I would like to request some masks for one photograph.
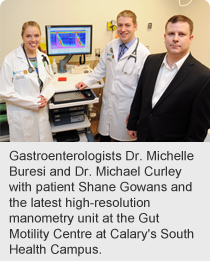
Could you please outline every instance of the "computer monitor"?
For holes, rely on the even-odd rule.
[[[64,65],[70,60],[73,55],[83,55],[92,53],[92,25],[68,25],[70,26],[64,25],[65,26],[57,25],[45,25],[46,33],[46,38],[47,56],[61,56],[65,55],[66,56],[60,63],[60,72],[65,72]]]

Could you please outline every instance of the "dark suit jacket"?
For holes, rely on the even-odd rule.
[[[135,95],[131,107],[130,115],[127,127],[128,129],[137,131],[138,141],[161,141],[165,142],[192,141],[203,141],[205,138],[210,127],[210,70],[198,61],[190,54],[168,87],[154,107],[152,109],[152,97],[158,73],[165,55],[165,53],[148,56],[141,74]]]

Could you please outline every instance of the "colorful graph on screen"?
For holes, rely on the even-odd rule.
[[[86,31],[78,30],[66,30],[62,31],[51,31],[50,34],[51,47],[52,49],[75,48],[85,48],[86,46]]]

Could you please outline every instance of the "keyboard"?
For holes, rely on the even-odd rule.
[[[66,103],[80,101],[89,100],[93,100],[95,97],[93,93],[90,89],[86,89],[88,90],[78,91],[73,91],[65,92],[55,93],[52,99],[54,104]]]

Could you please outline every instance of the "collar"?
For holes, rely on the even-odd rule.
[[[163,67],[165,64],[166,68],[167,68],[171,70],[175,68],[175,67],[179,70],[189,55],[190,53],[189,51],[184,57],[175,63],[173,65],[171,69],[168,64],[166,59],[167,55],[167,52],[163,60],[161,67]]]
[[[18,47],[17,51],[18,49],[18,57],[22,58],[26,57],[25,56],[23,49],[23,43]],[[37,58],[40,54],[44,54],[40,52],[38,48],[36,51],[36,56]]]
[[[23,49],[23,44],[22,44],[18,47],[17,52],[17,56],[22,59],[23,59],[23,61],[27,63],[27,59],[26,59]],[[42,60],[42,55],[43,55],[47,56],[45,54],[39,51],[39,49],[36,50],[36,55],[37,61],[39,64]]]
[[[134,44],[137,38],[135,35],[134,39],[133,39],[129,42],[125,44],[128,49]],[[120,44],[119,45],[123,44],[123,43],[120,38]]]

